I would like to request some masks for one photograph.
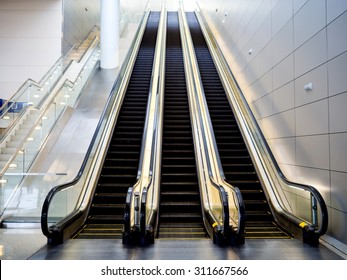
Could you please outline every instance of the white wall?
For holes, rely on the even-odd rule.
[[[63,16],[63,40],[62,42],[63,54],[65,54],[74,46],[78,46],[87,36],[93,27],[100,24],[100,0],[63,0],[63,5],[64,9]]]
[[[347,253],[347,80],[346,76],[347,64],[347,0],[217,0],[213,1],[197,0],[206,15],[224,53],[259,123],[262,128],[283,171],[289,179],[315,186],[322,194],[328,206],[330,222],[328,235],[323,239]],[[304,86],[309,83],[313,84],[313,91],[305,91]]]
[[[169,11],[177,11],[179,7],[179,1],[181,0],[166,0],[166,9]],[[163,0],[149,0],[150,4],[151,10],[156,11],[160,11],[161,9]],[[184,0],[183,2],[185,10],[186,11],[192,11],[195,9],[196,5],[195,0]]]
[[[62,0],[0,0],[0,98],[7,99],[11,97],[17,90],[29,77],[35,80],[39,81],[42,77],[61,55],[62,8]]]

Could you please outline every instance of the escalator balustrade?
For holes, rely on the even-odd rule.
[[[160,15],[158,12],[152,12],[149,17],[130,80],[107,153],[94,195],[86,223],[82,229],[74,238],[122,238],[122,232],[124,221],[124,208],[127,190],[131,186],[136,182],[141,149],[141,144],[146,114],[147,104],[155,49],[155,45]]]
[[[194,45],[196,55],[209,111],[222,165],[226,179],[229,183],[240,189],[244,200],[246,213],[246,238],[289,238],[288,234],[278,227],[273,217],[255,169],[230,105],[212,58],[204,38],[198,22],[194,13],[187,13],[187,17]]]

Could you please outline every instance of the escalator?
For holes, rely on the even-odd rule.
[[[164,108],[164,119],[162,153],[161,185],[158,238],[188,239],[197,238],[206,238],[207,234],[203,222],[195,157],[186,85],[183,57],[178,21],[178,12],[168,12],[166,52],[165,85]]]
[[[140,157],[142,137],[146,115],[147,104],[149,91],[158,25],[160,16],[160,12],[152,12],[149,17],[137,57],[129,83],[108,150],[89,211],[88,217],[83,227],[74,238],[121,238],[124,220],[124,207],[127,190],[136,182]]]
[[[242,194],[244,200],[246,213],[246,238],[290,238],[288,234],[277,225],[272,214],[250,156],[235,118],[212,58],[202,33],[198,22],[194,13],[187,13],[187,17],[199,67],[207,103],[222,165],[226,179],[232,185],[239,188]]]

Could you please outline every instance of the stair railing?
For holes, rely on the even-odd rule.
[[[3,181],[2,186],[5,191],[2,199],[5,203],[1,204],[0,211],[1,219],[3,219],[7,208],[10,204],[16,204],[16,192],[23,180],[29,175],[35,176],[32,174],[27,174],[31,166],[44,145],[56,123],[65,110],[67,110],[67,106],[74,107],[75,104],[83,90],[83,86],[98,65],[99,50],[98,45],[99,41],[97,37],[94,37],[89,47],[88,51],[84,54],[86,60],[82,63],[83,67],[75,81],[66,80],[62,80],[56,83],[56,89],[52,90],[51,96],[46,96],[40,100],[40,104],[36,106],[31,106],[27,108],[26,113],[28,113],[31,119],[22,120],[18,119],[18,121],[28,127],[26,132],[21,131],[20,137],[18,143],[5,163],[0,169],[0,179]],[[12,126],[13,130],[7,137],[17,136],[15,132],[16,128]],[[12,141],[8,140],[2,144],[2,148]]]
[[[39,82],[37,82],[29,78],[24,82],[13,96],[2,104],[0,108],[0,120],[7,123],[6,127],[2,132],[0,136],[0,142],[3,141],[13,128],[17,125],[20,120],[30,108],[40,109],[45,101],[49,96],[51,94],[52,90],[66,70],[71,64],[73,62],[70,57],[71,53],[79,47],[77,46],[72,46],[68,53],[58,59],[42,78]],[[88,35],[86,40],[88,40],[99,27],[95,25]],[[86,53],[79,59],[80,61]],[[92,39],[95,40],[96,36]]]
[[[43,205],[41,215],[41,228],[43,233],[48,239],[48,243],[54,244],[61,243],[68,239],[83,225],[89,210],[90,204],[97,180],[99,176],[113,130],[118,117],[119,113],[133,68],[146,26],[149,15],[148,4],[146,10],[135,35],[134,39],[120,70],[118,77],[110,93],[94,134],[79,171],[74,179],[67,183],[56,186],[50,190]]]
[[[315,245],[319,243],[319,237],[326,233],[328,225],[328,214],[326,205],[323,198],[316,188],[311,186],[292,182],[287,179],[282,172],[245,98],[237,82],[230,69],[226,60],[205,19],[200,9],[196,14],[202,31],[227,95],[229,101],[256,168],[264,189],[266,195],[274,212],[276,221],[285,228],[292,232],[297,238],[301,239],[305,242]],[[300,200],[301,204],[306,206],[305,210],[300,213],[296,213],[290,203],[291,199],[296,201]]]
[[[196,159],[198,167],[198,173],[202,206],[205,213],[207,227],[215,242],[220,243],[225,243],[240,244],[244,243],[245,215],[243,200],[239,189],[226,183],[222,176],[221,165],[218,155],[209,113],[207,107],[200,75],[188,24],[184,11],[183,3],[180,1],[180,9],[179,16],[181,22],[180,27],[185,62],[186,76],[188,88],[188,92],[195,148]]]

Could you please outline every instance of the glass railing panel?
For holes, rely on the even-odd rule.
[[[229,213],[230,225],[232,225],[237,228],[239,227],[239,218],[240,213],[239,204],[240,203],[238,198],[235,192],[230,189],[226,189],[228,195],[228,199]]]
[[[48,213],[48,220],[49,224],[52,223],[58,223],[68,215],[72,213],[75,210],[78,203],[83,186],[83,180],[80,184],[76,185],[72,188],[65,189],[56,194],[50,206]]]
[[[292,213],[299,217],[300,217],[305,220],[311,222],[312,219],[311,214],[311,195],[309,192],[302,189],[291,188],[289,187],[285,187],[284,189],[284,193],[289,204],[291,208]]]
[[[2,177],[1,182],[0,195],[1,199],[0,204],[1,210],[6,218],[12,217],[31,218],[39,219],[41,213],[41,209],[38,205],[47,194],[52,187],[57,184],[66,180],[66,174],[60,173],[61,174],[41,173],[21,173],[19,169],[14,168],[11,173],[7,173]]]
[[[25,125],[29,129],[24,134],[16,147],[17,151],[10,160],[7,170],[3,170],[3,174],[16,172],[27,173],[45,141],[52,130],[58,119],[67,106],[73,107],[81,93],[84,85],[95,68],[99,55],[99,48],[96,48],[78,77],[75,83],[68,83],[67,81],[57,94],[53,102],[51,102],[47,109],[43,112],[33,109],[27,115]],[[0,197],[5,203],[11,196],[17,184],[18,186],[17,178],[11,176],[9,177],[4,176],[1,178],[7,182],[3,185],[4,195]],[[17,169],[11,171],[11,166]],[[0,209],[2,214],[4,209]]]
[[[6,135],[7,131],[21,116],[29,106],[40,107],[42,103],[52,92],[59,81],[62,77],[67,66],[71,64],[70,52],[78,50],[73,47],[65,57],[61,57],[52,67],[38,83],[30,79],[28,79],[14,95],[8,100],[1,100],[0,115],[0,139],[3,139]],[[96,26],[90,33],[85,42],[90,42],[91,38],[95,32]],[[87,62],[90,64],[96,63],[96,59],[92,62]]]
[[[221,225],[224,223],[223,218],[223,208],[219,190],[211,185],[211,186],[207,188],[208,194],[208,201],[210,205],[210,208],[216,219]]]
[[[46,75],[40,83],[36,83],[32,80],[28,80],[14,96],[9,100],[2,103],[4,103],[0,110],[0,118],[4,124],[2,128],[7,128],[14,124],[16,120],[20,117],[27,108],[31,106],[36,107],[51,93],[54,86],[61,77],[63,73],[63,62],[61,58]],[[0,136],[3,137],[3,134]]]
[[[5,208],[8,204],[9,203],[9,199],[12,195],[14,191],[18,186],[20,182],[23,178],[23,176],[13,176],[5,175],[0,178],[0,196],[1,202],[0,200],[1,214]]]
[[[112,113],[109,107],[100,125],[99,129],[92,147],[85,160],[85,166],[83,166],[76,178],[79,179],[75,182],[70,182],[68,187],[63,188],[59,191],[55,193],[50,202],[48,211],[47,215],[48,223],[48,227],[56,224],[63,220],[67,216],[72,213],[78,208],[82,210],[88,204],[86,200],[90,195],[90,191],[94,188],[88,188],[88,183],[93,173],[94,173],[92,169],[95,164],[94,160],[97,155],[96,151],[98,151],[100,145],[102,145],[101,138],[103,135],[107,123],[108,117]],[[64,181],[65,182],[59,182],[51,186],[57,188],[68,182]],[[86,203],[85,205],[82,203]]]
[[[88,172],[83,172],[81,175],[80,180],[68,188],[63,189],[56,193],[50,203],[47,218],[48,216],[48,225],[50,226],[58,223],[63,220],[67,216],[75,211],[81,204],[85,197],[88,197],[89,195],[86,190],[88,179],[90,175]],[[90,170],[95,154],[96,146],[92,151],[89,155],[86,167],[85,166],[86,170]],[[49,190],[57,186],[65,184],[66,180],[58,182],[56,182],[51,187]],[[99,141],[101,134],[100,134],[96,141]],[[46,197],[48,193],[47,194],[43,197]]]

